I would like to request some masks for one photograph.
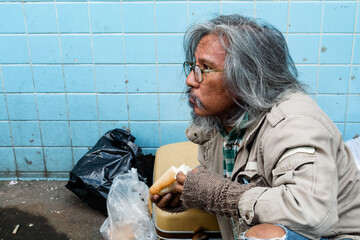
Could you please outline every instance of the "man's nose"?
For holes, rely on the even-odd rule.
[[[186,79],[186,85],[193,88],[196,88],[200,86],[200,83],[196,81],[194,73],[194,70],[193,72],[192,70]]]

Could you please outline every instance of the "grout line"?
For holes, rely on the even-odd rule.
[[[93,68],[93,73],[95,89],[96,103],[97,114],[98,126],[98,135],[99,139],[101,137],[101,133],[99,117],[99,105],[97,89],[96,82],[96,73],[94,59],[94,50],[93,37],[91,19],[90,2],[91,1],[87,0],[88,10],[89,24],[89,28],[91,43],[92,64]]]
[[[350,92],[351,83],[352,71],[354,66],[353,65],[354,53],[356,37],[355,32],[356,34],[357,24],[359,6],[359,0],[357,0],[356,3],[356,11],[354,29],[353,35],[352,52],[350,64],[351,65],[350,70],[348,83],[347,96],[345,110],[345,120],[343,136],[344,140],[347,136],[346,135],[347,122],[348,114],[348,108]]]
[[[55,9],[56,17],[57,21],[58,35],[60,50],[61,63],[63,80],[64,89],[64,93],[60,93],[63,94],[64,94],[65,98],[66,108],[67,121],[69,130],[70,145],[72,157],[72,165],[75,166],[74,152],[73,147],[73,143],[71,127],[69,112],[68,94],[67,89],[65,72],[64,67],[63,55],[62,48],[60,33],[59,21],[58,14],[57,4],[56,0],[55,1]]]
[[[286,42],[288,42],[289,28],[289,24],[290,24],[289,20],[290,16],[290,0],[288,0],[288,6],[287,13],[287,17],[286,32]]]
[[[158,127],[159,141],[158,143],[160,147],[161,145],[161,140],[162,142],[161,135],[161,131],[160,116],[161,112],[160,105],[160,98],[159,87],[159,83],[158,64],[158,48],[157,35],[156,16],[156,7],[155,0],[153,0],[154,6],[154,26],[155,44],[155,58],[156,70],[157,88],[157,93],[158,117]]]
[[[2,84],[4,97],[5,104],[7,115],[8,120],[5,122],[8,122],[10,134],[11,140],[11,145],[13,152],[15,167],[15,174],[18,179],[19,177],[18,171],[19,173],[18,167],[16,155],[15,148],[14,140],[11,123],[10,118],[9,109],[7,101],[7,94],[5,90],[5,86],[3,76],[1,63],[0,65],[0,76]]]
[[[124,69],[124,73],[126,92],[126,98],[127,104],[126,102],[127,107],[127,111],[128,119],[127,118],[128,124],[128,129],[131,133],[130,122],[130,112],[129,97],[127,73],[127,66],[126,59],[125,42],[124,25],[123,8],[123,2],[124,1],[120,0],[121,6],[121,20],[122,28],[123,46],[124,64],[123,63]]]
[[[37,120],[39,128],[40,139],[42,152],[42,156],[44,167],[44,176],[47,177],[47,169],[45,155],[43,140],[41,124],[40,123],[39,112],[38,101],[37,97],[36,86],[34,77],[34,73],[33,69],[31,53],[30,48],[30,42],[28,32],[28,28],[26,18],[26,14],[24,4],[24,2],[22,2],[23,12],[24,17],[25,29],[27,41],[29,58],[29,63],[31,71],[32,79],[34,90],[33,94],[34,94],[35,101],[36,107],[37,116]]]
[[[322,0],[321,20],[320,24],[319,41],[318,51],[317,68],[316,82],[315,93],[315,101],[317,102],[318,91],[319,79],[320,61],[321,54],[322,36],[323,21],[324,9],[324,0]]]

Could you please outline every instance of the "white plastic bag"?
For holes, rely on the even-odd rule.
[[[351,139],[345,142],[352,152],[354,156],[358,169],[360,170],[360,137],[358,137],[354,139]]]
[[[117,176],[113,181],[107,200],[108,217],[104,222],[100,229],[100,231],[104,239],[109,240],[154,240],[156,237],[153,222],[149,215],[147,205],[149,190],[145,183],[138,180],[137,170],[133,168],[128,173]]]

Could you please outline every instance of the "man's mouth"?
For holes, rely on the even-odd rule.
[[[198,97],[196,97],[196,95],[191,92],[191,89],[188,89],[187,92],[189,101],[189,105],[192,107],[196,107],[200,109],[203,109],[204,108],[203,105]]]

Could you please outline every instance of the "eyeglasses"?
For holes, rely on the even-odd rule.
[[[203,69],[199,66],[192,63],[186,61],[186,62],[183,63],[183,66],[186,77],[190,76],[189,75],[192,71],[194,72],[195,80],[199,83],[200,83],[204,80],[203,75],[205,73],[222,72],[225,70],[212,69],[210,70],[205,69],[205,70]]]

